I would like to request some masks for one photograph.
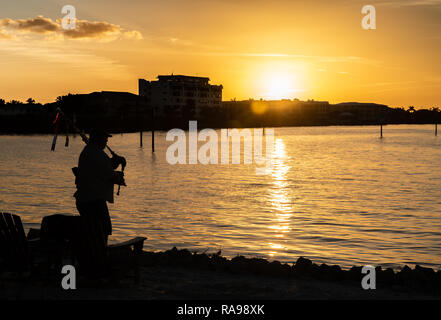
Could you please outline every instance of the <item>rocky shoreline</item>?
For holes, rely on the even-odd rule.
[[[55,275],[50,281],[32,278],[19,280],[1,276],[0,289],[0,299],[33,300],[242,300],[286,300],[373,299],[389,300],[404,299],[441,299],[441,271],[417,266],[412,269],[407,266],[396,272],[391,269],[376,268],[376,290],[364,290],[360,284],[364,275],[361,271],[362,267],[355,266],[347,271],[336,265],[316,264],[310,260],[300,257],[295,264],[289,264],[257,258],[249,258],[238,256],[231,259],[222,256],[220,252],[212,254],[198,253],[183,249],[172,248],[171,250],[159,252],[143,251],[139,259],[141,282],[136,285],[129,275],[121,279],[117,283],[108,281],[93,283],[79,282],[76,290],[62,290],[60,285],[61,275]]]
[[[231,259],[221,256],[221,252],[213,254],[197,253],[184,249],[179,250],[175,247],[170,250],[162,252],[144,252],[142,259],[144,265],[156,266],[161,265],[169,265],[195,268],[205,270],[220,271],[235,274],[249,274],[260,276],[287,278],[308,278],[322,281],[353,285],[360,285],[363,277],[367,274],[362,274],[362,266],[354,266],[348,270],[344,270],[338,265],[317,264],[308,259],[301,257],[293,264],[281,263],[277,261],[270,262],[261,258],[247,258],[243,256],[237,256]],[[380,266],[375,268],[377,287],[386,288],[400,288],[441,297],[441,270],[435,270],[417,265],[412,269],[406,265],[399,271],[395,271],[391,268],[384,269]]]

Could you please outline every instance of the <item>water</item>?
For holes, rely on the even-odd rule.
[[[151,154],[149,133],[144,133],[144,149],[139,148],[139,134],[114,135],[108,144],[129,161],[125,171],[127,187],[121,189],[121,193],[109,207],[113,223],[113,242],[141,235],[148,237],[144,247],[149,250],[165,250],[176,246],[194,251],[211,253],[221,250],[224,256],[233,257],[239,254],[251,257],[259,257],[291,263],[301,255],[319,263],[338,264],[346,268],[356,265],[370,264],[396,268],[417,264],[438,268],[441,264],[441,138],[434,136],[434,127],[429,125],[393,125],[384,127],[384,138],[379,140],[379,126],[275,128],[274,166],[268,175],[255,175],[255,165],[169,165],[166,160],[166,151],[171,142],[166,141],[164,132],[156,133],[155,155]],[[26,228],[39,228],[42,217],[52,214],[77,214],[73,196],[75,189],[71,167],[76,166],[79,153],[84,145],[79,136],[70,140],[70,148],[64,148],[64,139],[60,138],[55,152],[50,152],[52,137],[47,135],[30,136],[0,136],[0,209],[21,215]]]

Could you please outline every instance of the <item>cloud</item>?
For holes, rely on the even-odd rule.
[[[217,56],[235,57],[256,58],[279,58],[300,60],[309,61],[317,63],[355,63],[375,66],[379,65],[379,61],[358,56],[323,56],[289,53],[267,52],[246,52],[228,51],[224,48],[201,44],[186,40],[180,39],[175,37],[171,37],[162,42],[168,45],[179,46],[183,49],[189,49],[187,50],[180,50],[177,54],[184,55]],[[169,51],[170,55],[178,51]]]
[[[134,30],[128,31],[122,28],[121,26],[104,21],[96,22],[98,21],[92,22],[85,20],[76,20],[76,28],[71,30],[66,30],[61,27],[61,19],[54,21],[52,19],[41,16],[34,18],[13,20],[8,18],[4,19],[0,19],[0,38],[5,39],[10,39],[14,35],[19,35],[23,33],[42,35],[46,36],[45,40],[66,39],[88,39],[109,40],[126,39],[139,40],[143,39],[142,34],[138,31]]]
[[[10,39],[13,37],[11,36],[3,31],[3,30],[0,29],[0,39]]]
[[[23,19],[11,20],[13,19],[4,19],[0,20],[0,25],[7,29],[16,30],[22,32],[27,32],[41,34],[56,32],[60,30],[61,26],[49,18],[45,18],[42,16],[38,16],[37,18]]]
[[[101,38],[111,36],[117,36],[121,34],[121,27],[107,22],[91,22],[84,20],[77,20],[75,29],[71,30],[61,30],[65,37],[73,39],[90,38]]]
[[[392,1],[388,1],[382,2],[375,4],[378,5],[400,7],[407,7],[426,6],[430,6],[441,7],[441,0],[412,0],[408,1],[398,0],[394,0]]]
[[[179,52],[179,54],[195,55],[216,56],[244,57],[257,58],[281,58],[315,62],[316,63],[353,63],[370,65],[375,66],[379,65],[380,62],[375,60],[362,57],[354,56],[325,56],[305,55],[301,54],[279,53],[262,53],[244,52],[206,51],[207,52],[199,51],[192,51],[190,52]]]
[[[123,33],[123,37],[127,39],[142,40],[143,38],[142,34],[138,31],[134,30],[132,31],[127,31]]]

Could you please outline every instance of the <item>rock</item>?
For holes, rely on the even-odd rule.
[[[422,267],[418,265],[415,266],[415,271],[416,271],[420,272],[424,274],[428,277],[434,277],[436,275],[435,271],[431,268]]]
[[[291,268],[289,265],[280,263],[279,261],[274,261],[270,263],[270,264],[272,271],[272,275],[280,277],[286,277],[291,275]]]
[[[434,276],[435,281],[435,285],[437,289],[438,292],[441,293],[441,270],[438,270],[436,273],[435,278]]]
[[[292,271],[291,267],[287,264],[282,264],[282,273],[283,275],[288,277],[292,276]]]
[[[282,274],[281,275],[282,268],[282,264],[278,261],[274,261],[270,263],[270,274],[276,276],[281,276]]]
[[[309,272],[312,266],[312,261],[308,259],[301,257],[300,256],[293,267],[293,270],[297,273],[301,274],[305,274]]]
[[[344,274],[340,266],[336,265],[334,265],[330,267],[330,274],[331,280],[343,280],[344,276]]]
[[[400,271],[397,275],[397,279],[400,283],[405,284],[410,284],[412,279],[412,270],[406,264]]]
[[[340,266],[338,265],[334,265],[330,267],[331,271],[334,272],[338,273],[342,272],[342,270]]]
[[[323,274],[323,273],[320,268],[317,264],[313,263],[310,268],[309,272],[314,278],[323,279],[324,279]]]
[[[246,259],[244,256],[237,255],[239,256],[235,256],[234,259],[233,257],[231,261],[235,263],[239,262],[243,262],[247,260]]]
[[[318,268],[319,268],[319,279],[328,280],[332,280],[331,271],[331,267],[326,264],[322,263]]]
[[[395,274],[393,270],[394,269],[388,268],[386,270],[382,270],[381,266],[376,268],[376,276],[377,282],[383,285],[387,284],[389,285],[394,283],[395,281]]]
[[[247,270],[246,265],[247,259],[243,256],[235,256],[231,261],[231,270],[234,272],[243,272]]]
[[[435,275],[436,275],[433,269],[429,268],[422,267],[418,265],[416,265],[414,270],[413,271],[414,284],[419,287],[432,287],[435,283]]]
[[[320,265],[320,270],[323,272],[329,272],[330,267],[326,264],[324,263]]]
[[[362,267],[358,266],[353,266],[346,274],[346,278],[351,281],[354,281],[361,282],[363,275],[361,272],[362,271]]]
[[[224,267],[226,265],[227,261],[227,259],[226,258],[219,255],[214,255],[210,257],[210,261],[212,265],[216,268],[220,267]]]
[[[210,258],[205,254],[194,254],[192,259],[195,266],[199,268],[211,268],[212,266],[212,264]]]
[[[277,268],[281,268],[282,264],[278,261],[276,260],[270,263],[270,264]]]
[[[395,274],[395,273],[392,268],[387,268],[383,273],[383,275],[385,283],[390,284],[394,284],[396,279]]]

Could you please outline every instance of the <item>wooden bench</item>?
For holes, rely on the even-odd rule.
[[[31,271],[33,260],[33,249],[39,244],[39,239],[28,240],[25,235],[21,219],[18,215],[8,213],[4,212],[0,212],[0,271],[15,271],[20,273],[28,271]]]
[[[21,274],[27,271],[32,271],[34,258],[38,254],[42,256],[46,254],[46,261],[57,261],[56,269],[61,268],[60,252],[62,245],[54,243],[62,238],[64,233],[67,237],[68,248],[72,250],[72,263],[78,262],[79,271],[87,275],[103,277],[114,276],[116,269],[133,269],[136,283],[140,281],[139,263],[139,256],[142,252],[144,241],[148,238],[142,237],[137,237],[127,241],[110,245],[106,245],[103,231],[97,223],[79,216],[67,216],[67,223],[62,228],[58,222],[64,220],[62,215],[57,215],[45,217],[42,222],[42,231],[33,230],[36,234],[40,233],[41,237],[30,240],[26,238],[21,218],[17,215],[8,213],[0,212],[0,272],[7,271],[13,271]],[[71,226],[71,230],[67,233],[67,224]],[[51,234],[56,236],[51,238]],[[66,230],[57,230],[60,228]]]
[[[107,245],[105,236],[101,226],[95,219],[90,219],[80,216],[72,216],[54,215],[43,218],[42,224],[41,235],[42,243],[46,243],[49,235],[52,239],[50,242],[67,240],[73,256],[74,260],[78,265],[78,273],[84,275],[91,277],[114,277],[115,274],[123,269],[132,269],[134,272],[135,283],[139,282],[140,278],[139,265],[139,256],[142,252],[144,241],[148,238],[144,237],[137,237],[130,240],[114,244]]]

